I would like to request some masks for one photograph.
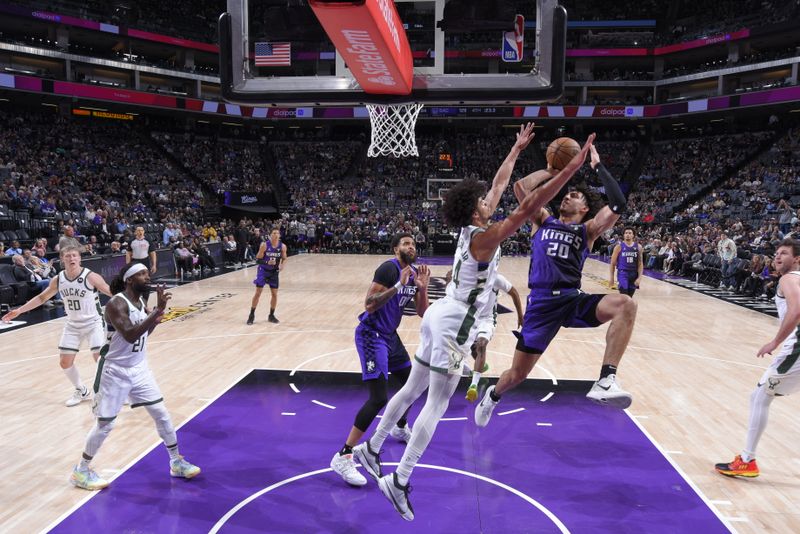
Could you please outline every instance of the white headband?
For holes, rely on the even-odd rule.
[[[123,276],[123,281],[125,282],[131,277],[142,271],[148,270],[146,266],[140,263],[136,263],[129,268]]]

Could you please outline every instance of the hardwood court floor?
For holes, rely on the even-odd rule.
[[[754,357],[758,348],[775,334],[778,320],[668,283],[646,279],[636,297],[640,308],[631,343],[620,368],[621,383],[635,395],[630,413],[739,532],[800,532],[800,482],[799,429],[796,423],[796,398],[782,398],[773,403],[768,427],[758,451],[762,477],[752,480],[729,479],[714,473],[713,463],[730,460],[743,446],[750,393],[768,362]],[[266,323],[269,295],[263,294],[255,325],[246,326],[255,268],[250,268],[175,288],[171,305],[190,313],[160,325],[148,341],[148,358],[176,424],[180,425],[253,368],[359,371],[352,335],[373,272],[385,256],[303,255],[290,258],[281,280],[278,326]],[[62,406],[71,389],[58,365],[56,346],[64,323],[60,319],[0,335],[0,458],[0,532],[31,532],[43,530],[90,494],[69,486],[68,477],[81,452],[86,434],[93,423],[88,402],[72,409]],[[561,331],[531,376],[594,379],[599,371],[606,327],[595,329]],[[92,465],[103,475],[114,476],[159,440],[147,412],[124,408],[112,433]],[[489,355],[493,375],[509,366],[514,345],[515,314],[501,314]],[[524,295],[528,263],[525,258],[503,258],[500,269]],[[583,285],[588,292],[607,292],[597,281],[607,279],[608,265],[588,260]],[[406,316],[399,332],[412,353],[418,339],[419,318]],[[85,383],[91,384],[95,369],[89,353],[82,351],[76,360]],[[330,436],[332,444],[341,442],[349,429],[342,427],[341,436]],[[448,267],[433,266],[433,276],[443,276]],[[152,476],[168,476],[165,451],[164,470]],[[512,308],[509,297],[501,296],[501,303]]]

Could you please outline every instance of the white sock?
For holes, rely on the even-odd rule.
[[[369,440],[369,444],[372,450],[379,451],[390,432],[411,404],[428,388],[430,372],[428,368],[421,364],[415,363],[405,384],[390,400],[385,409],[379,424],[374,434]]]
[[[767,385],[761,385],[751,394],[750,405],[750,414],[745,448],[741,455],[743,461],[748,462],[755,458],[757,445],[767,425],[769,413],[769,407],[775,396],[767,394],[766,389]]]
[[[477,386],[481,378],[481,373],[479,372],[473,372],[471,384],[471,386]]]
[[[430,387],[425,405],[415,421],[415,429],[411,439],[408,443],[402,458],[396,470],[398,482],[402,485],[406,485],[416,464],[428,446],[438,424],[448,407],[450,398],[456,389],[460,380],[460,375],[455,375],[430,372]]]
[[[81,381],[79,372],[74,364],[69,367],[63,370],[68,379],[74,386],[74,387],[84,393],[85,388]]]

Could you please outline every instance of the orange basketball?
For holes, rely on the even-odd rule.
[[[574,139],[567,137],[560,137],[553,141],[548,147],[546,153],[546,159],[549,167],[559,171],[563,169],[575,155],[580,152],[580,145]]]

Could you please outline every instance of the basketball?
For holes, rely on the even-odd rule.
[[[580,152],[580,146],[574,139],[567,137],[560,137],[553,141],[548,147],[546,153],[546,159],[549,167],[559,171],[563,169],[575,155]]]

